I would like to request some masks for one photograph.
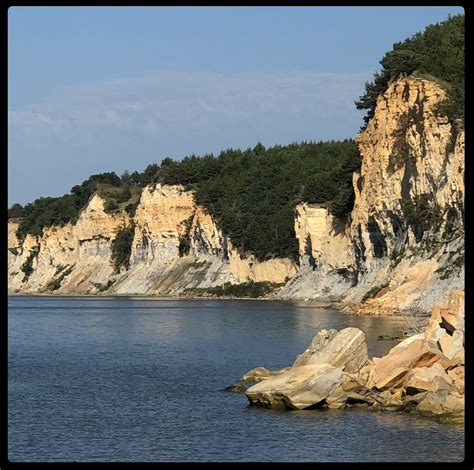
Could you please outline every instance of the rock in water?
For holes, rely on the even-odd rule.
[[[343,378],[342,369],[328,364],[318,364],[293,367],[281,374],[267,379],[251,387],[245,392],[250,403],[254,405],[272,408],[303,409],[322,403],[342,382]]]
[[[310,346],[303,354],[298,357],[293,366],[314,365],[329,364],[335,367],[339,367],[348,373],[353,373],[358,372],[367,361],[368,357],[367,346],[364,333],[360,329],[349,327],[337,332],[334,330],[323,330],[315,336]]]
[[[238,384],[233,384],[229,386],[225,387],[224,391],[232,392],[237,393],[242,393],[246,391],[247,389],[247,388],[244,384],[240,383],[236,383]]]
[[[394,387],[402,383],[409,371],[415,367],[427,367],[435,363],[443,357],[441,351],[436,349],[427,341],[421,338],[411,337],[401,343],[394,348],[385,356],[375,363],[372,376],[375,387],[380,390]]]

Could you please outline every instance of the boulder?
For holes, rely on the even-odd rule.
[[[245,393],[251,405],[261,406],[271,408],[303,409],[321,404],[342,382],[343,378],[343,373],[341,369],[328,364],[314,365],[296,366],[277,376],[271,377],[251,387]]]
[[[446,330],[451,335],[455,330],[460,330],[464,331],[464,291],[456,291],[451,293],[450,294],[447,303],[443,306],[437,306],[433,308],[431,319],[438,321],[439,325]]]
[[[464,349],[464,332],[460,330],[455,330],[452,335],[447,334],[440,338],[439,341],[440,348],[445,356],[449,359],[452,359],[461,353]]]
[[[440,328],[439,323],[436,323],[437,326],[430,325],[429,329],[425,331],[425,338],[429,341],[435,344],[439,345],[441,340],[445,338],[449,338],[451,337],[444,328]]]
[[[416,367],[411,370],[408,375],[404,386],[406,389],[407,393],[412,395],[423,391],[436,392],[439,390],[445,390],[449,391],[454,389],[454,385],[452,380],[445,371],[443,367],[438,362],[429,367]]]
[[[399,408],[400,411],[411,411],[415,410],[419,402],[421,402],[426,396],[429,392],[424,391],[426,392],[421,392],[414,395],[402,395],[402,404]]]
[[[329,364],[335,367],[338,367],[349,373],[354,373],[359,371],[368,359],[367,346],[364,333],[360,329],[349,327],[334,334],[335,330],[331,330],[321,335],[322,332],[318,333],[307,350],[303,354],[298,357],[293,366],[316,365]]]
[[[428,392],[425,396],[419,403],[415,409],[422,414],[427,415],[435,414],[436,415],[449,414],[462,415],[464,412],[464,396],[457,393],[450,393],[444,390],[441,390],[437,392]]]
[[[338,409],[345,408],[346,404],[346,400],[348,399],[348,395],[343,388],[339,386],[332,391],[325,400],[328,409]]]
[[[401,389],[399,389],[392,393],[388,390],[383,391],[380,396],[380,398],[383,398],[382,409],[390,411],[397,411],[403,404],[403,393]]]
[[[298,355],[292,366],[298,366],[307,365],[309,359],[324,348],[338,333],[338,331],[334,329],[327,330],[323,329],[315,335],[310,345],[302,354]]]
[[[418,367],[428,367],[443,358],[446,360],[440,351],[419,335],[413,337],[409,338],[390,350],[388,354],[375,363],[372,372],[372,380],[375,387],[380,390],[395,387],[400,387],[411,368]],[[400,347],[405,342],[405,346]]]

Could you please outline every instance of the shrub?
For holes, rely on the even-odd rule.
[[[24,274],[23,282],[26,282],[34,270],[33,267],[33,259],[37,256],[39,252],[39,248],[36,247],[31,250],[29,255],[25,261],[22,265],[20,269]]]
[[[117,233],[116,238],[113,240],[111,248],[112,250],[111,259],[114,269],[115,274],[119,272],[123,266],[127,271],[129,268],[129,262],[131,254],[135,226],[133,224],[128,227],[124,227],[120,229]]]
[[[69,266],[64,270],[65,267],[63,265],[62,269],[56,270],[56,275],[62,271],[62,272],[59,276],[54,278],[49,282],[47,286],[47,290],[52,291],[54,291],[60,288],[61,284],[65,277],[69,275],[72,272],[73,266]]]
[[[372,287],[362,298],[362,302],[375,297],[381,290],[387,287],[388,287],[389,283],[388,282],[381,285]]]
[[[185,291],[187,293],[199,296],[232,297],[239,297],[260,298],[265,296],[284,284],[264,282],[252,282],[237,284],[225,283],[225,285],[208,288],[192,288]]]

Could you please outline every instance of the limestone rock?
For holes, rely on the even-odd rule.
[[[233,384],[224,388],[225,391],[237,393],[242,393],[246,391],[247,389],[247,388],[244,384],[240,383],[236,383],[238,384]]]
[[[444,390],[436,392],[429,392],[419,403],[416,408],[419,413],[428,415],[433,414],[433,415],[452,414],[464,414],[464,396],[457,393],[449,393]]]
[[[464,334],[462,330],[457,330],[453,332],[452,337],[448,333],[439,339],[439,343],[444,355],[449,359],[453,358],[459,354],[464,350]]]
[[[330,364],[335,367],[340,367],[346,372],[351,373],[358,372],[368,359],[367,350],[367,346],[364,333],[359,329],[351,327],[341,330],[335,335],[333,331],[327,332],[324,330],[317,335],[308,349],[296,360],[294,365]]]
[[[441,359],[443,357],[441,351],[434,348],[424,339],[418,338],[409,342],[403,349],[398,345],[376,363],[373,370],[373,379],[376,389],[382,389],[400,386],[410,369],[417,367],[427,367]]]
[[[298,355],[292,366],[306,365],[310,358],[323,349],[338,333],[338,331],[334,329],[327,330],[323,329],[316,334],[311,343],[309,347],[300,355]]]
[[[442,306],[437,306],[433,309],[432,316],[434,320],[438,321],[440,326],[446,330],[450,335],[456,330],[464,331],[464,291],[456,291],[451,293],[450,294],[447,303]]]
[[[328,364],[321,365],[309,365],[293,367],[284,373],[274,377],[269,378],[251,387],[245,392],[251,404],[260,406],[276,408],[303,409],[319,404],[325,400],[342,382],[342,371],[339,367],[334,367]]]
[[[404,386],[408,392],[410,389],[416,391],[416,393],[423,391],[437,392],[439,390],[453,390],[453,382],[443,368],[438,362],[429,367],[415,367],[409,373]]]

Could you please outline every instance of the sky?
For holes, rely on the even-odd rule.
[[[393,45],[432,24],[464,11],[460,7],[312,7],[11,7],[8,11],[8,205],[17,202],[24,204],[42,196],[61,196],[93,174],[109,171],[142,171],[149,163],[158,163],[165,157],[180,159],[187,155],[218,154],[222,149],[254,147],[259,141],[267,147],[294,142],[354,138],[363,123],[363,112],[356,109],[354,103],[364,91],[364,85],[380,67],[378,62]]]

